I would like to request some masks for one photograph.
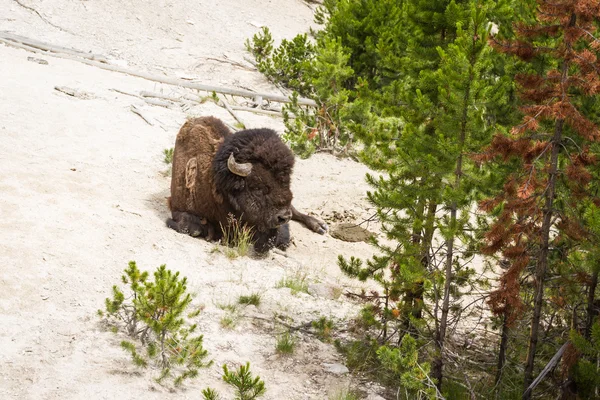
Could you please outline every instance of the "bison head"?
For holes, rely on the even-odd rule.
[[[275,131],[268,129],[253,129],[241,131],[235,134],[228,136],[218,150],[213,163],[216,190],[221,194],[236,216],[259,232],[268,232],[278,228],[289,221],[292,215],[291,207],[292,195],[290,184],[291,173],[294,165],[294,158],[292,152],[281,140]]]

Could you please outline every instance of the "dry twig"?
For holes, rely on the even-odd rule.
[[[137,107],[135,105],[131,105],[131,111],[140,116],[146,122],[150,125],[153,126],[154,124],[149,117],[145,116],[143,112]]]

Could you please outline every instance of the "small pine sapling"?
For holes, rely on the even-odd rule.
[[[174,148],[172,147],[163,150],[164,158],[164,163],[169,165],[172,164],[173,158]]]
[[[132,342],[125,340],[121,342],[121,347],[130,354],[135,365],[144,368],[152,364],[162,370],[157,380],[160,384],[167,378],[172,378],[174,385],[179,386],[185,379],[197,377],[199,368],[210,366],[213,361],[205,362],[208,353],[203,347],[203,335],[193,336],[198,326],[188,324],[184,317],[186,311],[193,298],[186,291],[187,278],[179,278],[179,272],[174,273],[166,269],[166,265],[161,265],[154,274],[154,281],[148,281],[148,273],[139,271],[135,262],[131,261],[122,278],[123,283],[129,284],[131,291],[131,302],[126,302],[126,296],[117,286],[113,286],[113,299],[106,299],[106,316],[124,322],[126,333],[134,339],[139,339],[145,352],[139,352],[139,346]],[[197,317],[200,309],[187,314],[189,318]]]
[[[330,342],[332,338],[332,331],[334,327],[334,323],[332,320],[322,316],[319,320],[313,321],[311,325],[316,330],[316,334],[319,339],[324,342]]]
[[[140,320],[150,328],[146,336],[142,337],[142,343],[146,344],[148,357],[154,360],[156,365],[163,370],[157,381],[162,382],[165,378],[170,377],[174,379],[174,384],[179,385],[184,379],[196,377],[200,368],[209,366],[212,362],[204,363],[207,353],[203,346],[203,336],[190,336],[195,333],[197,325],[185,326],[184,314],[192,299],[191,294],[186,293],[187,278],[179,278],[179,272],[174,273],[166,269],[166,265],[161,265],[154,274],[154,282],[144,282],[144,296],[139,296],[134,302],[137,307]],[[174,372],[175,367],[182,370],[181,372]]]
[[[241,365],[237,371],[230,371],[224,363],[223,368],[223,380],[227,383],[235,388],[236,392],[235,400],[253,400],[263,395],[266,391],[264,381],[261,380],[259,376],[253,377],[250,371],[250,364],[249,362],[244,365]]]
[[[112,299],[108,298],[105,299],[105,312],[99,309],[98,314],[102,317],[106,316],[109,321],[120,323],[124,324],[126,333],[133,338],[137,338],[139,334],[143,332],[145,328],[139,329],[137,310],[135,302],[148,276],[148,272],[141,272],[138,268],[135,261],[130,261],[121,278],[123,283],[129,286],[132,301],[128,302],[122,290],[116,285],[112,286],[113,295]],[[114,326],[118,331],[118,325]]]
[[[203,400],[220,400],[221,398],[219,394],[216,390],[209,387],[203,390],[202,389]]]

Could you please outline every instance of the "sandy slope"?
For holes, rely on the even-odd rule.
[[[292,227],[296,245],[288,251],[288,258],[274,253],[264,260],[241,258],[231,261],[215,250],[215,245],[178,234],[164,227],[169,178],[163,175],[162,149],[173,146],[177,129],[188,115],[217,115],[233,125],[234,121],[224,110],[209,102],[185,111],[144,105],[140,100],[109,90],[116,89],[134,92],[145,90],[172,92],[173,88],[69,61],[45,56],[48,66],[26,60],[30,56],[40,56],[0,45],[0,399],[81,399],[200,398],[200,390],[207,386],[220,388],[227,399],[231,397],[220,380],[220,365],[252,362],[252,370],[265,380],[268,390],[265,399],[323,399],[351,379],[326,373],[321,363],[342,361],[333,348],[309,336],[301,337],[297,355],[282,359],[274,353],[274,335],[282,331],[281,327],[244,318],[233,331],[221,328],[219,322],[224,313],[217,305],[235,301],[238,295],[260,291],[263,301],[257,309],[251,307],[243,313],[270,318],[276,313],[291,317],[297,325],[325,315],[338,320],[354,316],[358,306],[343,299],[326,299],[275,288],[277,281],[298,271],[308,274],[309,280],[347,286],[356,284],[341,277],[335,261],[338,254],[368,256],[373,250],[364,243],[347,243],[312,233],[294,223]],[[301,1],[158,1],[24,1],[65,32],[53,27],[12,0],[0,0],[0,29],[58,44],[107,55],[126,61],[132,68],[178,76],[196,76],[202,83],[275,91],[258,73],[205,59],[227,57],[243,62],[243,40],[258,30],[253,24],[268,23],[277,39],[307,30],[312,11]],[[190,289],[197,294],[193,305],[205,307],[197,321],[215,365],[175,394],[152,382],[156,371],[138,372],[118,345],[122,338],[104,330],[95,314],[129,260],[136,260],[141,268],[150,270],[164,263],[188,277]],[[365,167],[352,161],[321,155],[297,163],[293,185],[297,207],[328,217],[348,210],[357,222],[367,216]],[[272,118],[245,115],[252,126],[270,126],[281,130],[281,122]],[[72,98],[54,90],[54,86],[68,86],[88,93],[92,99]],[[138,104],[156,123],[152,127],[130,111],[131,104]]]

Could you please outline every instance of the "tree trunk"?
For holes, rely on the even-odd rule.
[[[509,329],[508,324],[508,319],[505,313],[502,325],[500,346],[498,356],[497,370],[495,378],[496,398],[500,398],[501,391],[500,390],[500,386],[504,368],[506,361],[506,352],[508,344]]]
[[[450,208],[450,221],[451,233],[446,241],[446,246],[447,252],[446,257],[444,279],[444,288],[442,304],[442,312],[439,324],[439,328],[436,331],[435,342],[438,353],[432,363],[432,376],[437,380],[436,384],[439,391],[441,392],[443,376],[444,345],[447,327],[450,304],[450,289],[452,278],[454,255],[454,247],[456,227],[458,212],[458,205],[456,201],[452,201]],[[467,79],[463,101],[458,144],[458,155],[454,175],[454,182],[453,189],[458,192],[461,187],[461,180],[463,173],[463,152],[466,140],[467,134],[468,111],[472,81],[474,80],[474,69],[477,57],[476,42],[478,40],[477,31],[477,26],[474,22],[473,27],[472,46],[470,50],[469,64],[470,68],[469,75]]]
[[[591,329],[594,321],[594,317],[598,315],[598,310],[596,309],[595,298],[595,294],[598,282],[598,278],[600,270],[596,267],[592,275],[592,278],[589,289],[587,299],[586,321],[584,335],[589,340],[591,333]]]
[[[564,120],[559,119],[556,123],[553,137],[551,143],[552,148],[550,162],[550,168],[548,184],[545,194],[545,201],[542,226],[540,232],[540,249],[535,274],[535,284],[536,288],[534,300],[534,307],[529,340],[529,344],[527,358],[524,373],[524,392],[523,399],[527,400],[531,398],[531,392],[525,392],[532,382],[535,357],[536,354],[541,315],[544,297],[544,280],[548,264],[549,252],[549,242],[552,219],[554,212],[553,208],[556,189],[556,179],[558,172],[558,157],[562,135]],[[563,74],[566,75],[566,62],[563,67]]]

